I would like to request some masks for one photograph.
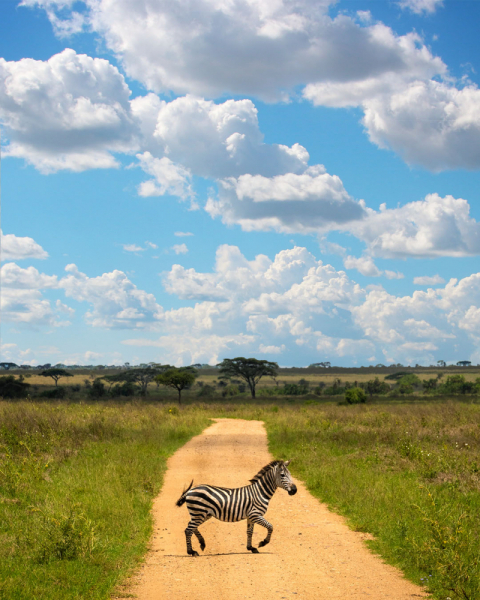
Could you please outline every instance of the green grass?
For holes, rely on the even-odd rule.
[[[160,406],[125,404],[107,405],[41,404],[21,403],[0,403],[0,598],[7,600],[34,599],[103,599],[108,597],[114,586],[128,574],[145,552],[152,525],[150,511],[152,498],[159,492],[168,456],[210,423],[203,413],[191,410],[183,413]]]
[[[330,406],[284,409],[266,416],[271,451],[277,457],[295,457],[292,467],[293,473],[306,482],[310,491],[337,512],[346,516],[354,529],[371,533],[376,537],[369,545],[390,563],[399,567],[415,582],[426,585],[436,598],[480,599],[480,432],[480,406],[454,402],[412,405]]]

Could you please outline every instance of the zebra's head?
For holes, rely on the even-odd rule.
[[[295,495],[297,491],[297,487],[293,482],[291,475],[287,467],[291,461],[289,460],[287,461],[280,461],[276,469],[276,481],[277,487],[281,487],[287,491],[289,495]]]

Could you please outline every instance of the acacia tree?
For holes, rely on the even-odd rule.
[[[220,379],[230,379],[234,377],[243,379],[247,384],[250,390],[253,399],[256,395],[256,385],[262,377],[267,376],[271,377],[275,379],[277,375],[278,365],[276,362],[272,362],[265,360],[260,360],[253,358],[238,357],[233,359],[225,359],[217,365],[220,369],[221,374]]]
[[[155,377],[155,381],[162,385],[176,389],[178,393],[178,401],[181,405],[181,394],[182,390],[191,386],[194,382],[197,375],[196,370],[190,367],[182,368],[177,368],[173,367]]]
[[[46,377],[51,377],[55,382],[55,386],[58,387],[58,380],[63,377],[72,377],[73,375],[64,369],[60,368],[54,368],[47,369],[41,372],[40,375]]]
[[[12,362],[0,362],[0,369],[8,370],[18,368],[18,365]]]

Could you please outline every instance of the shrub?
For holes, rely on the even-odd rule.
[[[405,375],[398,380],[398,384],[403,385],[401,384],[413,386],[412,387],[414,388],[419,387],[423,384],[422,383],[420,379],[416,374],[412,373]]]
[[[24,382],[21,375],[18,380],[12,375],[0,377],[0,397],[7,398],[17,398],[26,397],[28,388],[30,387],[30,384]]]
[[[475,383],[466,381],[464,375],[454,375],[447,377],[446,381],[438,387],[438,391],[443,394],[449,395],[466,394],[471,393],[475,393],[477,390]]]
[[[197,394],[197,397],[201,397],[214,396],[215,394],[215,389],[212,385],[204,384],[200,389]]]
[[[100,379],[95,379],[93,383],[89,388],[88,391],[89,395],[93,398],[97,398],[105,396],[107,392],[105,385]]]
[[[112,388],[111,393],[112,396],[122,396],[129,397],[134,396],[137,391],[137,387],[131,381],[127,381],[121,384],[117,384]]]
[[[390,386],[383,381],[380,381],[377,376],[374,380],[370,380],[365,383],[365,390],[371,397],[375,394],[376,395],[382,395],[387,394],[390,390]]]
[[[287,383],[286,385],[285,383],[283,390],[280,392],[286,395],[303,395],[307,394],[309,390],[307,386],[302,386],[298,384]]]
[[[46,390],[40,393],[39,396],[43,398],[52,399],[64,399],[67,393],[65,388],[63,387],[57,387],[55,388],[50,390]]]
[[[410,394],[411,394],[415,391],[414,390],[413,386],[407,383],[401,383],[398,387],[398,392],[403,395]]]
[[[345,391],[345,400],[347,404],[354,404],[365,403],[367,399],[367,396],[364,390],[358,387],[353,387]]]
[[[345,391],[345,389],[341,387],[337,386],[330,386],[332,387],[327,387],[325,388],[323,393],[328,396],[337,395],[343,395]]]
[[[223,390],[222,395],[224,397],[231,397],[236,396],[239,394],[239,390],[237,385],[229,385]]]

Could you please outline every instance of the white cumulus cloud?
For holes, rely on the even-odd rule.
[[[20,237],[13,234],[4,234],[0,231],[1,241],[1,261],[12,260],[35,259],[44,259],[48,258],[48,254],[39,244],[29,237]]]
[[[212,97],[220,96],[225,93],[255,95],[269,100],[283,98],[299,85],[322,81],[355,81],[387,73],[401,74],[413,70],[431,76],[443,66],[413,34],[398,36],[383,24],[363,25],[343,14],[333,18],[327,14],[332,0],[317,2],[282,0],[267,2],[260,0],[240,0],[233,2],[218,0],[188,0],[152,3],[147,0],[85,0],[88,27],[101,34],[108,47],[116,53],[129,76],[141,82],[149,89],[159,92],[171,90],[178,94],[191,93]],[[69,10],[64,1],[38,0],[24,0],[25,5],[43,6],[57,29],[62,18],[68,20],[64,30],[78,26],[79,19],[75,22],[73,5]]]
[[[6,155],[23,158],[44,173],[65,169],[80,171],[87,169],[116,167],[117,163],[111,152],[124,152],[132,149],[134,129],[129,100],[130,91],[119,71],[106,60],[78,54],[73,50],[67,49],[45,61],[26,58],[16,61],[7,61],[0,57],[0,117],[3,122],[8,140]]]
[[[366,215],[363,206],[348,195],[339,176],[328,174],[322,164],[307,168],[302,174],[290,173],[269,178],[259,175],[242,175],[238,179],[228,178],[220,181],[218,199],[210,197],[204,209],[213,217],[220,217],[225,224],[240,224],[244,230],[266,230],[271,229],[283,232],[298,232],[303,233],[327,231],[335,228],[337,224],[360,219]]]

